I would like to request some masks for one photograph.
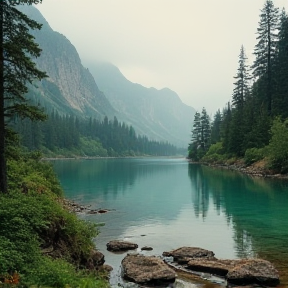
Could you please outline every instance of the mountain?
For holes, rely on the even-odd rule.
[[[41,31],[31,31],[42,50],[42,54],[35,61],[39,69],[46,72],[49,77],[39,82],[34,86],[30,86],[29,97],[49,110],[55,110],[62,114],[70,114],[82,117],[91,117],[102,119],[106,116],[112,120],[115,115],[119,121],[133,126],[137,134],[144,135],[153,140],[167,141],[179,147],[187,147],[190,140],[190,133],[195,112],[193,108],[183,104],[178,95],[167,88],[160,90],[153,88],[147,88],[129,81],[121,73],[118,68],[111,64],[105,63],[88,62],[89,70],[83,66],[76,49],[65,36],[52,30],[48,23],[42,15],[34,6],[23,5],[18,8],[30,17],[43,25]]]
[[[183,103],[177,94],[173,91],[167,88],[159,90],[152,88],[147,88],[127,80],[117,67],[109,63],[101,62],[91,62],[86,64],[96,81],[101,92],[102,90],[116,111],[131,123],[134,128],[141,134],[145,134],[154,139],[166,140],[181,147],[186,147],[189,142],[191,137],[190,133],[195,112],[195,109]]]
[[[82,64],[76,49],[65,36],[52,30],[48,23],[39,11],[35,7],[26,5],[20,5],[18,9],[43,25],[41,31],[37,30],[31,32],[42,50],[41,56],[35,59],[38,68],[47,73],[49,77],[37,83],[37,87],[31,86],[29,96],[50,110],[54,109],[61,113],[73,113],[77,115],[88,116],[92,116],[96,118],[102,118],[106,115],[110,118],[117,114],[103,93],[99,89],[91,73]]]

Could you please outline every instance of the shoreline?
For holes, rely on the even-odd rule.
[[[285,174],[275,173],[271,170],[265,168],[265,164],[266,164],[265,160],[261,160],[253,163],[253,164],[247,166],[241,161],[236,162],[232,164],[222,163],[221,164],[204,162],[194,162],[188,159],[188,162],[192,164],[198,164],[214,168],[221,169],[236,171],[250,176],[253,177],[258,177],[262,178],[271,179],[288,180],[288,173]]]
[[[157,156],[143,155],[141,156],[117,156],[119,157],[113,156],[103,156],[105,157],[99,156],[90,156],[84,157],[86,156],[64,157],[45,157],[41,158],[41,161],[48,161],[67,160],[88,160],[107,159],[126,159],[147,158],[158,158],[177,159],[187,159],[186,156],[182,155],[183,156]]]

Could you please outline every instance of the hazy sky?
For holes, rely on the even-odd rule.
[[[89,68],[89,61],[102,60],[110,62],[118,67],[128,80],[147,86],[159,89],[167,87],[177,92],[183,102],[199,110],[204,106],[210,113],[214,113],[218,108],[222,109],[231,98],[234,77],[238,66],[238,57],[241,45],[244,45],[249,61],[253,61],[252,54],[256,40],[256,33],[258,25],[260,12],[266,0],[44,0],[37,7],[42,13],[53,29],[65,35],[77,49],[85,66]],[[288,0],[274,0],[275,6],[288,11]]]

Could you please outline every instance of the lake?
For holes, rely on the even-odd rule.
[[[140,248],[144,246],[153,246],[153,251],[145,252],[145,255],[161,255],[163,251],[168,251],[184,246],[199,247],[212,250],[217,258],[245,258],[258,257],[271,261],[276,267],[280,273],[281,287],[288,287],[288,181],[255,178],[228,170],[203,166],[196,164],[189,164],[186,159],[162,158],[126,158],[124,159],[96,159],[62,160],[53,161],[53,165],[58,176],[67,198],[96,209],[103,208],[112,210],[108,213],[92,215],[79,215],[87,220],[106,224],[99,227],[100,233],[96,240],[96,247],[105,255],[106,263],[114,267],[111,277],[111,284],[116,286],[120,278],[120,264],[125,254],[114,254],[106,250],[106,243],[112,240],[127,240],[138,244]],[[191,285],[206,287],[217,287],[219,286],[197,282]]]

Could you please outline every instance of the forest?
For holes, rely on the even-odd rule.
[[[267,168],[279,173],[288,173],[288,167],[288,51],[288,17],[286,11],[275,7],[273,1],[267,0],[261,10],[259,24],[254,52],[254,60],[251,66],[247,64],[248,60],[243,45],[241,46],[238,61],[238,68],[234,77],[234,88],[232,92],[232,98],[222,110],[217,110],[211,122],[205,108],[195,114],[191,142],[188,149],[189,153],[189,158],[195,161],[222,163],[229,161],[231,163],[242,157],[247,165],[265,158]]]
[[[56,112],[52,112],[44,122],[34,122],[28,119],[22,120],[16,120],[13,125],[14,130],[19,134],[21,144],[30,151],[40,150],[46,156],[74,156],[114,157],[125,156],[138,156],[143,155],[164,156],[175,155],[182,152],[173,145],[166,142],[154,141],[150,140],[145,136],[137,135],[133,127],[118,121],[116,117],[110,121],[106,115],[102,121],[90,117],[89,119],[80,118],[69,115],[60,115]]]

